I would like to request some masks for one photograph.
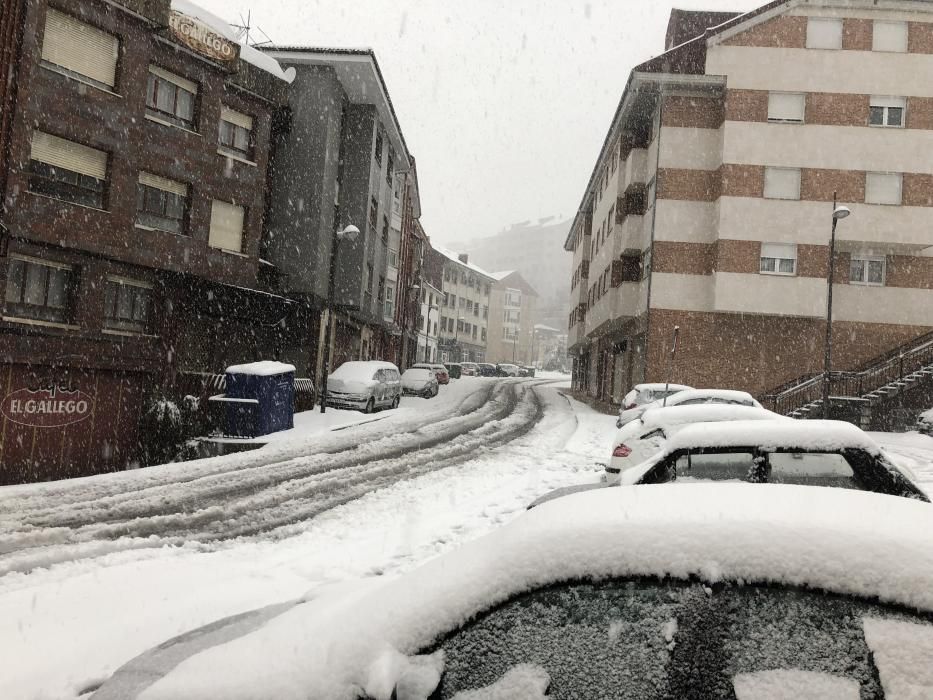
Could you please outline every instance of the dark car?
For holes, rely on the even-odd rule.
[[[498,371],[496,365],[489,363],[478,363],[479,372],[479,376],[486,377],[494,377],[498,376]]]
[[[173,700],[177,698],[433,698],[546,698],[582,700],[590,698],[703,699],[931,697],[930,651],[933,635],[933,537],[933,510],[927,504],[870,493],[839,490],[715,483],[688,488],[666,485],[575,494],[530,511],[503,527],[400,576],[374,577],[350,586],[223,620],[159,645],[126,665],[104,682],[92,700]]]
[[[447,363],[444,365],[448,371],[449,378],[454,379],[459,379],[461,376],[461,365],[458,363]]]
[[[520,368],[521,370],[521,375],[519,376],[526,377],[534,377],[536,373],[536,368],[532,366],[524,366]]]

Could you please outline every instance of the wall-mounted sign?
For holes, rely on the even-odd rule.
[[[207,25],[195,18],[173,10],[170,12],[169,25],[171,31],[175,38],[196,52],[223,63],[231,63],[237,60],[239,56],[240,46],[235,42],[229,40],[218,34]]]
[[[44,428],[61,427],[82,421],[92,414],[94,403],[92,397],[82,391],[53,386],[35,390],[24,388],[9,393],[0,403],[0,410],[6,418],[13,422],[28,426]]]

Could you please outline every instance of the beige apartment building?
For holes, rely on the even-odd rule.
[[[537,320],[538,292],[516,271],[505,271],[491,274],[495,280],[490,295],[490,313],[486,357],[489,362],[528,365],[532,364],[535,327]]]
[[[725,386],[765,394],[822,371],[834,194],[852,213],[838,224],[833,268],[833,369],[850,371],[933,331],[933,100],[933,4],[920,1],[784,0],[745,14],[672,11],[664,53],[636,67],[631,73],[564,247],[573,252],[568,347],[574,358],[574,385],[602,399],[616,401],[636,382],[666,380],[672,331],[679,326],[679,347],[670,380],[697,386]]]
[[[495,279],[487,272],[469,262],[468,254],[457,254],[436,246],[430,253],[429,265],[432,274],[440,274],[442,289],[439,313],[440,320],[437,344],[441,362],[485,362],[488,331],[491,289]]]

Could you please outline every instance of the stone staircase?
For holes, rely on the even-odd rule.
[[[858,371],[830,372],[830,398],[829,417],[850,421],[865,429],[871,428],[879,412],[895,403],[903,406],[906,395],[920,394],[927,397],[923,400],[933,404],[933,332],[917,338],[865,364]],[[761,397],[761,403],[776,412],[796,418],[824,418],[822,396],[825,373],[804,376]]]

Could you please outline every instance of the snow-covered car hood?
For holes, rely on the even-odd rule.
[[[430,378],[412,377],[405,377],[403,376],[401,380],[401,384],[403,388],[414,389],[420,389],[435,381]]]
[[[138,697],[153,700],[196,698],[356,698],[362,688],[372,697],[388,699],[400,674],[411,668],[407,655],[418,653],[477,614],[520,593],[560,581],[592,578],[650,576],[781,583],[870,598],[933,613],[933,509],[929,504],[866,492],[784,485],[716,484],[658,485],[627,489],[600,489],[553,500],[530,511],[500,529],[403,575],[332,601],[299,605],[250,633],[187,658]]]
[[[328,391],[332,391],[355,394],[367,394],[378,383],[374,380],[352,379],[344,379],[337,377],[329,377],[327,383]]]

